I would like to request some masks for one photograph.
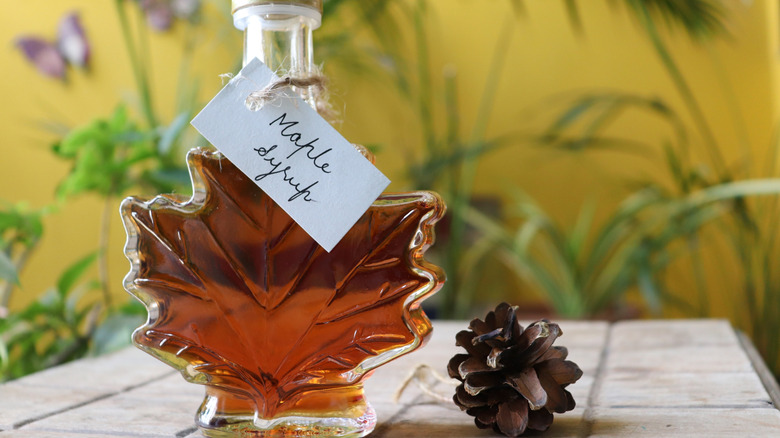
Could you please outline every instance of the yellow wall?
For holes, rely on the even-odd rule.
[[[485,8],[485,1],[429,1],[432,7],[429,31],[432,38],[433,75],[440,75],[445,66],[457,69],[460,85],[460,102],[464,111],[463,130],[469,133],[484,85],[493,51],[506,19],[514,24],[512,36],[506,41],[509,56],[499,82],[499,93],[490,126],[490,135],[496,136],[522,130],[526,132],[537,131],[554,102],[588,90],[633,92],[649,97],[660,97],[685,115],[685,111],[668,77],[638,25],[624,7],[609,8],[610,2],[591,1],[583,10],[584,36],[579,36],[571,30],[563,2],[549,1],[525,2],[527,11],[522,18],[514,19],[508,2],[491,2],[492,8]],[[776,34],[770,27],[776,20],[775,5],[768,1],[755,1],[749,8],[733,2],[730,19],[731,35],[711,45],[733,87],[740,111],[747,123],[750,140],[758,152],[769,144],[776,113],[774,93],[776,62],[775,44]],[[583,196],[595,190],[607,194],[621,188],[605,182],[601,175],[594,179],[593,170],[616,177],[634,176],[637,169],[648,167],[645,160],[627,159],[619,154],[570,155],[541,152],[531,153],[515,148],[486,159],[480,183],[484,190],[495,188],[504,178],[544,197],[564,196],[563,202],[546,203],[564,216],[571,217]],[[728,104],[716,75],[709,47],[690,43],[678,29],[671,39],[674,54],[725,148],[733,159],[740,154]],[[374,94],[351,88],[347,93],[348,104],[345,131],[354,130],[360,142],[380,137],[405,151],[419,144],[417,131],[406,127],[415,125],[410,112],[398,116],[396,106],[377,106]],[[645,139],[648,144],[655,145],[669,136],[669,132],[657,132],[663,125],[643,116],[632,117],[630,113],[616,134]],[[369,124],[371,129],[358,129]]]
[[[432,68],[439,97],[442,71],[446,66],[457,71],[464,134],[470,131],[491,59],[505,21],[511,22],[512,34],[505,42],[508,58],[498,83],[499,91],[489,129],[489,136],[503,135],[521,129],[538,129],[555,99],[587,90],[620,90],[661,97],[683,113],[681,102],[637,23],[624,7],[608,7],[614,2],[590,0],[582,10],[583,36],[572,31],[562,1],[527,1],[524,17],[515,17],[507,1],[431,0],[427,29],[430,37]],[[77,0],[58,1],[30,0],[9,3],[0,18],[0,64],[4,70],[0,88],[1,158],[0,198],[12,201],[28,200],[33,207],[51,202],[56,183],[67,172],[67,165],[53,157],[47,147],[53,136],[42,133],[39,121],[57,121],[73,126],[108,112],[134,87],[111,1]],[[755,0],[749,3],[730,1],[729,37],[705,46],[690,43],[680,31],[672,32],[673,52],[732,161],[743,154],[722,87],[712,57],[718,59],[736,97],[737,107],[746,123],[751,147],[760,162],[779,114],[777,58],[777,6],[772,0]],[[517,147],[500,151],[483,160],[476,188],[482,192],[494,192],[501,187],[518,186],[529,192],[564,223],[571,223],[585,197],[598,198],[602,214],[625,193],[627,179],[658,174],[664,168],[645,159],[617,153],[567,154]],[[419,133],[412,114],[389,89],[366,80],[355,81],[332,77],[336,104],[345,108],[341,131],[353,142],[384,144],[378,164],[394,181],[392,189],[406,188],[400,176],[406,159],[419,146]],[[21,306],[51,284],[68,262],[96,247],[100,209],[98,200],[87,197],[70,203],[46,221],[46,238],[22,277],[22,289],[12,304]],[[72,9],[80,10],[94,48],[92,72],[70,71],[68,86],[40,77],[22,58],[11,42],[16,35],[29,32],[53,36],[59,16]],[[161,101],[169,103],[175,86],[180,32],[152,37],[155,77],[154,89]],[[232,68],[232,54],[220,41],[206,41],[197,69],[203,74],[203,98],[214,94],[220,85],[216,75]],[[656,146],[669,136],[661,124],[643,116],[629,114],[614,133],[643,139]],[[125,237],[115,216],[112,238],[111,269],[115,294],[121,296],[121,279],[129,267],[120,252]]]

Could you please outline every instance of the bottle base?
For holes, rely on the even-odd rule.
[[[204,424],[198,424],[203,435],[212,438],[229,438],[242,437],[265,438],[302,437],[327,437],[356,438],[363,437],[371,433],[376,425],[376,412],[367,402],[363,414],[355,418],[329,417],[309,417],[297,416],[283,417],[270,420],[256,419],[244,416],[223,416],[211,418],[208,425]]]

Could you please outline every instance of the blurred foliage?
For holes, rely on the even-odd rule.
[[[625,199],[597,229],[593,230],[594,203],[586,203],[570,230],[551,219],[534,200],[518,191],[516,203],[511,207],[522,225],[512,229],[476,210],[468,211],[468,220],[481,231],[480,239],[466,253],[461,270],[473,276],[484,270],[485,264],[497,261],[504,264],[521,279],[534,285],[547,299],[557,314],[568,318],[619,317],[627,293],[638,288],[652,312],[660,313],[664,304],[676,306],[690,316],[708,317],[707,289],[700,289],[699,303],[686,302],[673,292],[664,274],[671,265],[698,249],[697,235],[705,226],[725,217],[734,203],[745,198],[780,193],[780,179],[752,179],[709,186],[681,197],[663,190],[660,186],[650,185],[638,190]],[[770,238],[768,242],[774,248],[776,238]],[[682,249],[676,244],[681,241],[687,245]]]
[[[439,316],[447,318],[467,318],[480,295],[480,274],[492,256],[488,249],[502,234],[487,223],[497,224],[498,219],[476,213],[473,207],[476,172],[482,156],[500,148],[528,144],[527,136],[489,136],[487,129],[505,59],[506,44],[517,21],[509,17],[493,48],[493,55],[474,121],[468,130],[457,99],[458,89],[456,70],[447,68],[440,76],[432,75],[429,42],[432,38],[425,24],[428,12],[425,0],[406,2],[364,1],[359,9],[369,28],[378,62],[419,120],[420,139],[408,154],[408,180],[414,189],[432,189],[441,193],[448,205],[448,216],[440,228],[438,243],[432,248],[433,256],[448,274],[448,281],[437,295]],[[647,272],[657,272],[664,264],[655,262],[644,237],[621,232],[638,227],[635,223],[652,208],[670,201],[668,196],[657,190],[649,190],[636,197],[647,197],[648,204],[636,210],[624,206],[615,211],[609,225],[617,229],[603,229],[592,245],[600,247],[603,253],[593,254],[590,246],[584,244],[591,229],[585,222],[577,224],[583,235],[569,236],[533,202],[519,202],[515,208],[523,212],[519,217],[534,223],[546,222],[546,226],[538,228],[533,247],[545,246],[559,255],[551,259],[565,262],[554,267],[538,260],[541,250],[504,248],[515,256],[509,265],[535,277],[535,283],[559,313],[569,316],[595,316],[620,300],[640,283],[646,284]],[[547,131],[531,139],[536,142],[569,151],[595,148],[624,150],[630,146],[639,154],[646,152],[644,144],[598,135],[625,106],[640,107],[670,121],[680,133],[680,122],[664,102],[622,94],[588,96],[567,109]],[[611,2],[616,7],[622,4],[644,25],[662,22],[672,29],[681,28],[693,39],[701,40],[721,34],[724,30],[725,10],[717,0],[666,1],[662,0],[616,0]],[[573,28],[583,31],[577,2],[564,0]],[[587,131],[569,137],[566,129],[586,115],[592,120]],[[405,45],[397,38],[400,19],[412,24],[411,41]],[[523,0],[511,0],[519,16],[527,16]],[[644,295],[655,304],[661,299],[648,293]],[[580,272],[579,262],[589,266],[591,271]],[[584,210],[581,218],[584,222],[591,214]],[[442,95],[435,95],[435,90],[442,90]],[[546,238],[549,245],[540,244]]]
[[[60,276],[55,287],[43,293],[38,300],[19,312],[15,312],[0,321],[0,380],[12,379],[83,356],[88,350],[90,337],[95,328],[100,310],[99,304],[95,303],[85,306],[78,304],[83,293],[98,286],[93,281],[76,287],[76,283],[86,270],[96,260],[96,254],[91,254],[72,265]]]
[[[726,278],[707,278],[701,265],[705,242],[724,237],[729,245],[715,256],[722,260],[732,260],[739,271],[732,308],[732,320],[749,333],[775,375],[780,375],[780,292],[773,265],[780,255],[777,239],[780,220],[780,213],[778,209],[780,177],[777,167],[779,143],[766,145],[769,159],[765,167],[748,157],[736,165],[726,162],[723,149],[713,132],[689,84],[672,55],[652,18],[653,11],[669,3],[688,3],[688,9],[678,5],[674,16],[681,16],[686,11],[701,18],[682,20],[687,30],[695,35],[707,35],[705,28],[716,32],[724,29],[724,25],[715,23],[723,20],[723,3],[717,0],[689,0],[685,2],[657,1],[646,3],[632,0],[631,5],[638,15],[640,23],[679,93],[692,120],[699,139],[695,144],[688,144],[688,135],[679,136],[677,142],[665,145],[666,161],[679,198],[691,199],[716,190],[731,194],[719,204],[721,213],[682,234],[689,258],[694,268],[694,276],[699,298],[699,316],[710,315],[708,296],[714,285],[724,282]],[[744,120],[736,103],[728,110],[737,131],[745,133]],[[666,291],[675,291],[674,283],[664,270],[655,274],[656,283]],[[736,102],[730,86],[720,73],[721,89],[729,102]],[[705,159],[697,162],[690,157],[692,148],[700,150]],[[741,147],[751,149],[750,140],[743,136]],[[679,290],[668,295],[682,296]],[[689,214],[698,214],[698,210],[691,210]],[[652,181],[647,185],[660,183]]]
[[[660,147],[610,135],[609,126],[626,111],[642,111],[669,124],[672,137],[660,146],[672,182],[644,181],[600,224],[593,223],[595,204],[586,204],[571,230],[557,223],[532,199],[518,190],[508,218],[499,219],[471,206],[480,158],[499,148],[529,144],[528,136],[492,137],[487,130],[510,36],[518,18],[509,16],[492,48],[493,55],[474,120],[468,127],[458,102],[457,71],[448,68],[440,75],[432,74],[426,1],[326,0],[323,25],[317,34],[317,59],[327,59],[330,67],[359,76],[371,75],[386,79],[419,120],[420,139],[408,151],[408,182],[414,188],[438,190],[449,206],[446,227],[433,251],[448,274],[447,286],[438,295],[441,317],[467,317],[479,295],[478,280],[487,263],[499,261],[525,282],[535,285],[559,314],[570,317],[600,316],[620,306],[630,290],[639,290],[653,311],[670,304],[695,317],[708,315],[707,283],[697,257],[708,232],[724,233],[741,268],[745,306],[735,306],[735,312],[745,310],[743,323],[774,370],[778,370],[780,319],[780,284],[771,268],[779,250],[776,237],[780,211],[776,197],[762,197],[780,192],[775,168],[759,175],[752,169],[728,166],[696,99],[657,28],[683,29],[691,38],[703,42],[724,32],[725,9],[719,0],[608,0],[630,12],[641,26],[682,97],[694,129],[690,129],[664,101],[629,93],[589,93],[571,101],[545,131],[529,138],[533,144],[573,154],[602,149],[640,153]],[[103,224],[96,252],[74,263],[60,277],[58,284],[25,309],[0,317],[0,379],[17,377],[86,354],[109,351],[129,343],[129,333],[142,322],[145,311],[139,303],[111,303],[106,264],[108,224],[118,198],[130,190],[143,194],[182,191],[188,183],[181,147],[195,143],[188,123],[197,107],[197,80],[188,76],[189,61],[197,45],[192,43],[201,23],[197,11],[178,21],[189,28],[182,39],[183,56],[175,116],[168,121],[159,116],[150,78],[149,25],[128,15],[145,13],[149,20],[157,20],[135,2],[114,0],[127,55],[131,62],[137,93],[137,109],[118,104],[114,113],[73,129],[53,147],[53,153],[71,163],[71,170],[56,190],[59,204],[88,192],[104,198]],[[20,206],[3,206],[0,215],[0,312],[5,310],[18,275],[43,233],[41,216],[53,208],[33,213]],[[681,301],[667,274],[672,266],[692,259],[699,302]],[[576,1],[564,0],[573,28],[586,32]],[[102,300],[85,303],[81,298],[85,291],[101,289]],[[81,280],[92,264],[98,264],[99,279]],[[410,41],[400,41],[402,21],[411,25]],[[219,0],[226,27],[231,27],[227,2]],[[692,159],[691,148],[704,150],[706,163]],[[525,15],[524,0],[510,0],[520,16]],[[158,22],[153,21],[153,29],[167,29]]]
[[[94,192],[101,196],[108,197],[123,193],[129,188],[146,182],[144,173],[138,171],[144,161],[152,161],[155,156],[154,145],[146,132],[142,131],[129,120],[125,106],[120,105],[108,119],[97,119],[84,126],[76,128],[66,135],[64,139],[53,147],[53,151],[57,156],[72,161],[73,167],[58,188],[58,194],[62,197],[74,196],[88,192]]]
[[[69,131],[52,149],[53,154],[71,163],[71,169],[58,186],[55,203],[45,211],[54,210],[75,197],[90,193],[104,199],[104,206],[97,251],[92,256],[77,262],[63,274],[58,286],[42,294],[40,299],[26,308],[9,315],[5,306],[1,307],[0,337],[3,341],[4,378],[12,378],[94,352],[103,352],[129,343],[131,328],[139,326],[145,311],[139,304],[112,303],[107,264],[109,226],[118,198],[128,192],[152,194],[176,191],[185,193],[189,180],[183,161],[183,147],[193,145],[195,136],[188,123],[200,105],[196,100],[198,80],[189,76],[190,60],[195,50],[201,18],[199,10],[190,10],[184,15],[171,15],[166,2],[163,9],[150,9],[149,3],[124,0],[114,0],[117,17],[136,86],[136,101],[132,109],[120,102],[112,114],[98,117]],[[327,58],[330,65],[357,75],[374,74],[385,70],[387,60],[392,59],[382,50],[401,56],[391,39],[398,34],[396,19],[390,12],[390,6],[397,3],[377,0],[326,0],[323,26],[318,32],[318,59]],[[186,26],[188,31],[182,33],[182,63],[174,118],[166,122],[160,117],[150,74],[150,33],[167,30],[172,26]],[[0,274],[3,281],[3,300],[7,303],[28,255],[34,248],[43,231],[39,215],[26,219],[38,218],[37,234],[24,241],[26,221],[10,224],[0,223],[4,244],[0,262]],[[79,276],[96,263],[99,278],[76,288],[71,280]],[[211,5],[223,13],[225,27],[232,28],[229,3],[220,0]],[[83,303],[80,296],[87,290],[100,290],[103,298],[95,303]],[[382,42],[377,46],[365,46],[358,35],[369,31]],[[199,8],[210,2],[190,2]],[[236,59],[240,59],[240,47],[235,47]],[[16,211],[8,208],[9,215]]]
[[[129,303],[112,310],[108,315],[101,316],[104,312],[103,304],[98,301],[83,303],[83,295],[100,287],[96,280],[81,281],[85,273],[96,261],[97,253],[93,253],[77,261],[63,272],[53,288],[43,293],[36,301],[19,312],[11,313],[8,317],[0,319],[0,381],[16,378],[90,354],[99,354],[112,351],[127,345],[133,329],[142,323],[145,317],[145,310],[140,303]]]
[[[627,292],[636,286],[641,271],[654,271],[655,267],[649,258],[653,248],[646,229],[651,222],[647,216],[654,214],[653,209],[664,202],[664,198],[655,190],[641,190],[626,199],[594,233],[593,226],[595,203],[586,203],[572,228],[568,230],[553,219],[531,198],[518,192],[512,213],[521,221],[517,229],[513,230],[475,210],[469,212],[469,219],[482,233],[477,243],[468,251],[462,270],[473,274],[483,271],[485,263],[497,261],[505,265],[523,280],[531,284],[545,296],[557,315],[568,318],[578,318],[604,316],[606,311],[616,312]],[[657,306],[657,297],[651,296],[649,302]]]
[[[593,317],[604,311],[606,306],[617,304],[631,290],[638,289],[651,309],[657,312],[664,306],[675,308],[689,316],[704,317],[711,315],[711,293],[725,283],[736,292],[730,297],[732,322],[749,333],[775,375],[780,375],[780,279],[773,268],[780,256],[778,237],[780,230],[780,174],[777,168],[780,146],[777,139],[768,148],[766,164],[753,162],[750,155],[735,164],[729,163],[684,73],[680,69],[657,25],[659,21],[684,29],[693,38],[699,40],[724,34],[726,16],[723,2],[716,0],[663,1],[659,0],[626,0],[682,99],[691,127],[666,102],[626,92],[587,93],[571,101],[535,140],[536,145],[568,153],[583,153],[602,149],[643,154],[648,146],[638,139],[612,137],[610,127],[626,112],[642,113],[667,123],[671,137],[653,149],[661,151],[668,175],[632,183],[638,188],[610,215],[595,233],[589,231],[593,208],[587,205],[570,231],[556,223],[529,197],[520,197],[514,207],[522,222],[516,230],[471,211],[470,218],[484,234],[461,268],[468,272],[477,272],[490,256],[503,262],[523,280],[535,285],[559,313],[571,317]],[[707,258],[731,264],[737,271],[737,284],[730,284],[727,276],[708,276],[704,267]],[[681,290],[679,275],[670,273],[683,266],[695,287],[695,300],[685,299],[690,290]],[[737,132],[747,132],[738,107],[728,108]],[[720,88],[730,102],[737,102],[726,82]],[[573,20],[579,20],[575,2],[566,2]],[[749,150],[753,147],[743,134],[741,147]],[[575,28],[582,28],[583,22],[575,21]]]
[[[437,316],[447,318],[466,316],[470,312],[469,301],[459,297],[474,297],[474,289],[466,290],[459,267],[470,238],[466,217],[472,199],[477,168],[481,156],[511,143],[509,138],[491,137],[487,136],[487,127],[498,90],[497,85],[506,59],[507,41],[510,37],[514,26],[513,18],[508,17],[492,49],[493,55],[481,94],[482,98],[473,123],[469,127],[462,116],[457,97],[458,92],[457,73],[453,68],[445,69],[440,76],[432,73],[429,42],[432,38],[425,23],[429,13],[425,0],[391,2],[375,0],[354,3],[357,12],[367,26],[370,42],[367,52],[374,55],[374,63],[382,68],[376,72],[390,80],[398,94],[419,122],[419,139],[405,150],[407,167],[406,178],[410,187],[421,190],[435,190],[443,196],[449,209],[444,222],[438,227],[437,242],[431,250],[432,258],[447,271],[447,282],[433,300],[438,303]],[[400,41],[400,21],[412,24],[411,41]],[[339,4],[354,4],[345,0]],[[436,95],[436,90],[442,90],[442,95]]]
[[[8,314],[8,307],[13,289],[19,282],[18,273],[21,268],[37,245],[43,233],[42,217],[45,211],[30,211],[25,205],[1,205],[0,210],[0,318]]]
[[[654,22],[663,22],[670,30],[683,29],[693,40],[701,40],[721,35],[726,29],[725,24],[727,16],[724,1],[720,0],[606,0],[615,8],[622,4],[634,13],[640,19],[653,17]],[[584,30],[578,3],[574,0],[561,0],[567,10],[572,27],[579,32]],[[525,4],[528,0],[510,0],[516,12],[520,15],[525,15]]]
[[[150,83],[149,32],[169,29],[173,21],[166,25],[158,20],[167,16],[163,10],[150,11],[146,2],[115,0],[114,4],[137,87],[138,112],[130,111],[124,103],[119,103],[113,113],[72,129],[52,147],[52,153],[71,164],[71,169],[57,187],[56,201],[39,212],[28,212],[17,205],[0,210],[0,380],[15,378],[89,354],[104,353],[129,344],[131,330],[143,323],[145,310],[140,303],[112,303],[107,264],[109,225],[119,197],[131,190],[147,193],[182,191],[190,183],[182,158],[182,143],[194,137],[185,131],[196,108],[197,80],[186,78],[199,22],[200,1],[190,1],[186,14],[168,17],[191,29],[182,40],[182,82],[187,84],[178,90],[176,116],[169,122],[161,122]],[[75,261],[60,276],[56,286],[42,293],[36,301],[19,311],[10,312],[7,307],[19,275],[43,233],[42,214],[53,212],[73,198],[89,192],[105,200],[97,250],[85,258]],[[99,278],[77,283],[94,264],[98,265]],[[95,290],[102,291],[102,298],[94,302],[84,302],[85,293]],[[132,28],[130,14],[145,14],[148,20],[135,20],[137,27]]]

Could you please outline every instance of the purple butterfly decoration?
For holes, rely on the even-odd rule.
[[[78,14],[73,12],[64,16],[59,23],[57,41],[53,43],[37,36],[21,36],[16,41],[16,45],[23,53],[28,60],[33,63],[39,72],[50,77],[61,79],[65,79],[67,63],[81,68],[86,68],[89,62],[90,54],[90,47]]]

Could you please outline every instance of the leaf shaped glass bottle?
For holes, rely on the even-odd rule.
[[[443,203],[436,193],[420,192],[381,195],[330,254],[321,248],[287,214],[219,152],[196,148],[187,155],[194,193],[190,199],[165,194],[150,200],[128,198],[122,203],[121,212],[128,237],[125,252],[132,266],[124,282],[125,288],[148,307],[149,320],[132,335],[137,346],[179,370],[188,381],[205,385],[207,394],[196,415],[197,424],[207,436],[251,436],[255,437],[318,436],[360,437],[370,433],[377,421],[373,410],[363,396],[362,382],[375,368],[422,345],[432,328],[419,303],[442,286],[444,273],[423,259],[423,254],[433,241],[433,226],[445,212]],[[245,63],[257,56],[278,73],[305,76],[312,72],[311,30],[319,25],[321,0],[285,1],[233,0],[236,26],[245,30]],[[311,104],[315,99],[306,89],[298,90]]]

